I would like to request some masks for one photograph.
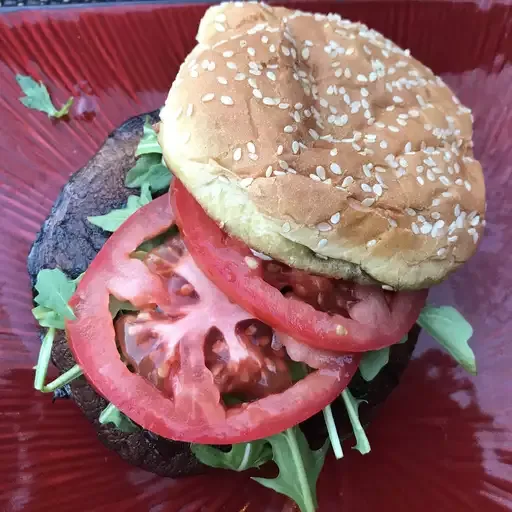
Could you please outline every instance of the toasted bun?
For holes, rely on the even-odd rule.
[[[323,16],[253,3],[233,2],[210,8],[200,24],[197,45],[182,66],[163,109],[160,136],[166,162],[214,220],[256,250],[311,272],[369,282],[376,281],[397,289],[423,288],[440,281],[474,253],[484,227],[485,193],[481,165],[473,158],[472,115],[438,76],[379,33],[335,15]]]

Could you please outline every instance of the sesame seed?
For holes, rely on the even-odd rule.
[[[435,181],[435,176],[431,169],[427,169],[427,173],[426,174],[429,181]]]
[[[258,89],[253,89],[253,94],[256,98],[261,99],[263,98],[263,96],[262,92]]]
[[[372,247],[376,245],[377,241],[374,239],[369,241],[368,241],[366,245],[368,246],[366,247]]]
[[[444,227],[445,223],[443,220],[437,220],[433,226],[431,234],[432,236],[433,237],[439,236],[443,233],[440,233],[440,230]]]
[[[289,108],[289,104],[285,103],[279,103],[279,108],[285,110],[283,109],[287,109]]]
[[[332,226],[330,224],[323,222],[321,223],[320,223],[316,226],[319,231],[322,232],[327,232],[332,230]]]
[[[310,174],[309,177],[314,181],[319,182],[322,180],[315,174]]]
[[[381,185],[380,184],[377,184],[373,185],[373,191],[378,197],[382,196],[383,190]]]
[[[255,49],[251,47],[250,46],[247,50],[247,52],[250,56],[254,57],[256,53]]]
[[[367,89],[365,88],[361,88],[360,92],[363,97],[368,97],[369,95],[369,93]]]
[[[446,176],[442,175],[441,177],[440,175],[439,181],[446,186],[449,186],[451,182],[450,181]]]
[[[454,235],[456,236],[452,236],[448,237],[448,242],[450,243],[454,243],[458,240],[458,236]]]
[[[294,131],[293,126],[289,125],[286,125],[284,128],[284,132],[287,133],[292,133]]]
[[[272,166],[269,166],[267,169],[265,174],[267,178],[271,177],[272,175],[273,170]]]
[[[202,96],[202,101],[206,103],[214,99],[215,95],[214,93],[208,93]]]
[[[433,225],[427,222],[426,222],[421,226],[420,230],[422,234],[428,234],[432,231]]]
[[[279,160],[279,165],[283,170],[287,170],[289,167],[288,163],[287,162],[283,160]]]
[[[237,81],[241,81],[245,80],[246,76],[244,73],[237,73],[234,79]]]
[[[233,62],[229,61],[226,64],[226,66],[230,69],[235,70],[237,69],[237,65]]]
[[[331,223],[336,225],[337,224],[339,223],[341,219],[341,215],[340,212],[338,212],[331,216],[330,221]]]
[[[322,166],[317,166],[316,169],[316,173],[318,177],[322,180],[324,180],[326,179],[326,175],[325,168]]]
[[[282,53],[286,56],[290,56],[291,53],[289,48],[286,46],[282,45],[281,48]]]
[[[291,228],[290,224],[289,222],[285,222],[282,227],[282,232],[286,233],[290,232]]]
[[[417,176],[416,178],[417,182],[421,185],[424,185],[425,181],[424,180],[421,176]]]
[[[366,198],[362,201],[361,202],[362,206],[366,207],[370,207],[374,204],[375,200],[374,198]]]
[[[275,170],[274,173],[275,176],[282,176],[287,174],[287,173],[281,170]]]
[[[347,176],[343,181],[341,185],[344,189],[345,188],[349,186],[354,182],[354,178],[351,176]]]
[[[445,248],[441,248],[437,251],[437,255],[441,257],[445,255],[447,253],[447,249]]]
[[[255,161],[259,158],[257,154],[251,153],[247,156],[252,160]]]
[[[389,224],[392,228],[396,228],[398,226],[397,222],[393,219],[388,218],[388,222]]]
[[[236,148],[233,153],[233,158],[235,161],[239,161],[242,157],[242,149],[240,148]]]
[[[412,230],[414,234],[420,234],[420,232],[419,228],[417,224],[413,222],[411,225]]]
[[[327,246],[328,242],[328,240],[326,239],[321,239],[318,243],[317,245],[318,249],[321,249]]]
[[[364,75],[360,74],[357,76],[357,80],[360,82],[368,82],[368,78]]]
[[[372,187],[369,185],[365,183],[362,183],[361,185],[361,189],[365,192],[372,192]]]
[[[269,79],[273,81],[276,81],[277,78],[275,73],[271,71],[267,71],[267,73],[266,74]]]
[[[466,216],[466,212],[463,211],[457,218],[456,221],[456,227],[460,229],[464,228],[464,224]]]
[[[284,149],[283,145],[279,145],[277,148],[277,155],[281,155],[283,153]]]
[[[390,125],[389,124],[388,129],[391,131],[396,133],[399,132],[399,128],[396,127],[392,125]]]
[[[254,143],[252,142],[248,142],[247,144],[247,148],[250,153],[254,153],[256,152],[256,148]]]
[[[330,169],[334,174],[341,175],[342,173],[341,167],[336,163],[334,162],[330,164]]]
[[[247,178],[243,178],[245,179],[240,180],[240,186],[244,188],[246,188],[251,185],[254,180],[253,178],[249,177]]]
[[[469,191],[471,191],[471,185],[469,181],[465,180],[464,182],[465,188]]]
[[[309,133],[313,139],[318,140],[319,138],[319,134],[313,129],[309,129]]]
[[[394,102],[397,103],[402,103],[404,101],[403,98],[402,98],[398,96],[394,96],[393,99]]]
[[[300,147],[298,141],[295,141],[295,139],[292,143],[292,151],[295,155],[296,154],[299,152]]]
[[[388,147],[388,143],[385,141],[381,141],[379,144],[379,146],[383,149],[387,149]]]
[[[303,59],[305,60],[309,59],[310,54],[309,49],[310,48],[306,47],[304,49],[303,47],[301,54]]]
[[[276,46],[273,44],[272,43],[269,47],[269,51],[272,53],[275,53],[276,51]]]
[[[221,96],[221,103],[225,105],[233,105],[234,103],[233,99],[229,96]]]
[[[480,222],[480,217],[481,216],[477,215],[471,220],[471,226],[477,226]]]

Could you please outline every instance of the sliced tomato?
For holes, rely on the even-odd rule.
[[[303,347],[304,352],[293,357],[302,361],[308,360],[318,369],[293,385],[286,363],[287,355],[282,346],[292,342],[285,340],[281,344],[276,333],[231,301],[205,277],[183,245],[175,240],[150,252],[143,262],[131,256],[141,243],[169,229],[174,221],[168,197],[160,197],[137,211],[112,235],[87,270],[70,302],[77,319],[66,323],[68,339],[73,354],[89,382],[108,400],[142,427],[167,438],[189,442],[225,444],[254,440],[278,433],[312,416],[336,398],[347,385],[357,369],[359,356],[324,357],[309,347]],[[109,309],[110,294],[135,305],[140,311],[113,324]],[[227,406],[226,394],[242,397],[247,402]],[[116,344],[116,330],[121,354]]]
[[[189,251],[200,268],[226,295],[260,320],[295,339],[317,348],[345,352],[360,352],[378,349],[397,343],[414,325],[425,302],[427,290],[390,292],[376,286],[365,286],[350,282],[317,276],[273,262],[264,261],[254,256],[247,245],[224,232],[205,212],[196,200],[179,181],[175,179],[171,196],[179,228]]]

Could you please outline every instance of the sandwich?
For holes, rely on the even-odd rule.
[[[485,226],[485,189],[481,167],[473,154],[471,113],[430,69],[374,30],[336,15],[313,14],[257,3],[233,2],[209,8],[199,26],[196,46],[182,65],[156,123],[146,122],[141,139],[130,137],[130,156],[109,179],[117,203],[111,212],[101,195],[77,193],[73,204],[81,229],[105,237],[78,272],[43,259],[42,243],[56,231],[48,229],[71,203],[59,201],[31,253],[36,305],[33,314],[45,330],[35,381],[36,390],[91,397],[96,405],[89,416],[102,434],[114,426],[120,437],[103,436],[123,457],[166,476],[183,476],[212,467],[239,471],[276,464],[280,474],[275,478],[255,477],[260,483],[295,500],[303,511],[315,511],[317,478],[329,447],[339,459],[343,455],[342,440],[353,433],[360,453],[371,451],[358,408],[363,399],[373,396],[372,407],[382,401],[383,376],[390,366],[399,374],[404,368],[416,342],[420,325],[471,373],[476,373],[475,358],[468,344],[472,329],[454,307],[427,305],[428,288],[444,280],[475,253]],[[54,382],[46,383],[46,370],[51,357],[63,372]],[[79,171],[73,181],[85,186],[97,165]],[[95,172],[93,183],[106,183],[105,172]],[[107,145],[126,143],[118,133]],[[79,243],[68,231],[70,245]]]

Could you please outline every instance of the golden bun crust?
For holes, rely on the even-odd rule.
[[[184,62],[161,114],[160,140],[166,162],[213,219],[258,251],[294,266],[313,272],[365,282],[376,281],[396,289],[424,288],[442,280],[475,252],[485,224],[485,190],[481,166],[473,157],[472,116],[438,76],[379,33],[335,15],[317,15],[254,3],[234,2],[209,8],[199,27],[198,44]]]

